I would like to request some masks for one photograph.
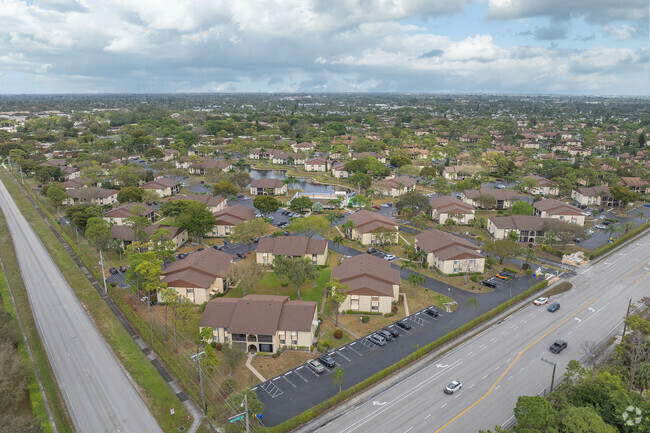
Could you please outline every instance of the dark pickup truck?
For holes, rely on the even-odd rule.
[[[550,348],[550,351],[553,353],[558,354],[567,347],[567,342],[564,340],[556,340]]]

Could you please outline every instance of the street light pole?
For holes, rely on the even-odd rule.
[[[627,320],[629,316],[631,304],[632,302],[632,301],[630,297],[628,305],[624,322],[624,327],[623,331],[622,338],[625,336],[627,325]]]
[[[199,376],[200,385],[202,401],[202,405],[204,413],[205,414],[207,414],[207,408],[205,403],[204,386],[203,387],[202,373],[200,359],[201,355],[205,355],[205,351],[201,352],[191,356],[191,359],[195,360],[198,364]]]
[[[542,361],[553,366],[552,376],[551,381],[550,392],[552,392],[554,387],[554,377],[556,372],[556,368],[557,364],[551,361],[549,361],[543,358],[541,358]]]
[[[245,412],[246,428],[246,432],[249,433],[250,433],[249,419],[249,415],[247,399],[247,395],[245,393],[244,397],[244,401],[243,403],[245,407]]]

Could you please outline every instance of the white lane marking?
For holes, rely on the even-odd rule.
[[[474,352],[472,352],[474,351],[470,352],[469,351],[468,356],[472,356]]]
[[[428,415],[424,418],[425,420],[431,417],[433,415],[430,414]]]
[[[487,378],[488,376],[489,375],[485,375],[482,379],[483,380]]]
[[[455,399],[459,397],[460,397],[460,393],[458,394],[454,397]]]
[[[404,432],[405,433],[407,433],[413,429],[415,427],[411,427]]]
[[[513,377],[514,376],[509,376],[507,379],[508,381],[512,379]]]
[[[499,385],[495,388],[494,387],[495,392],[501,385]]]
[[[406,399],[414,393],[420,390],[421,388],[429,386],[429,383],[436,379],[443,374],[448,374],[453,369],[461,365],[463,361],[459,360],[452,364],[448,370],[442,370],[432,375],[415,386],[399,395],[388,404],[372,411],[368,414],[349,425],[339,433],[347,433],[355,430],[381,413],[387,410],[396,404]],[[389,390],[383,391],[388,392]]]
[[[494,338],[490,340],[490,342],[494,342],[497,341],[497,338]]]
[[[441,409],[445,407],[448,403],[443,404],[440,408],[441,408]]]
[[[580,327],[581,325],[589,320],[597,314],[609,304],[609,302],[607,302],[607,303],[597,310],[593,312],[593,314],[587,318],[581,321],[581,323],[576,327]]]
[[[470,389],[474,387],[475,385],[476,384],[472,384],[469,388]]]

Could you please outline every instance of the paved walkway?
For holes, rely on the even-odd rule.
[[[343,325],[339,322],[337,326],[343,329],[353,336],[358,339],[361,338],[361,337],[352,331],[348,328]],[[323,313],[321,313],[323,317],[327,318],[328,319],[334,323],[336,323],[335,319]]]
[[[401,297],[402,297],[404,302],[405,314],[406,316],[410,316],[410,314],[408,304],[407,297],[405,293],[400,293]]]
[[[254,357],[255,357],[255,354],[250,353],[247,358],[246,365],[251,372],[262,382],[264,382],[267,380],[252,366],[251,362]]]

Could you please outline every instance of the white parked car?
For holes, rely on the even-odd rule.
[[[391,254],[387,254],[384,256],[384,260],[389,260],[387,261],[393,260],[397,257]]]
[[[496,188],[501,189],[505,189],[505,185],[501,184],[500,184],[496,186],[498,187]]]

